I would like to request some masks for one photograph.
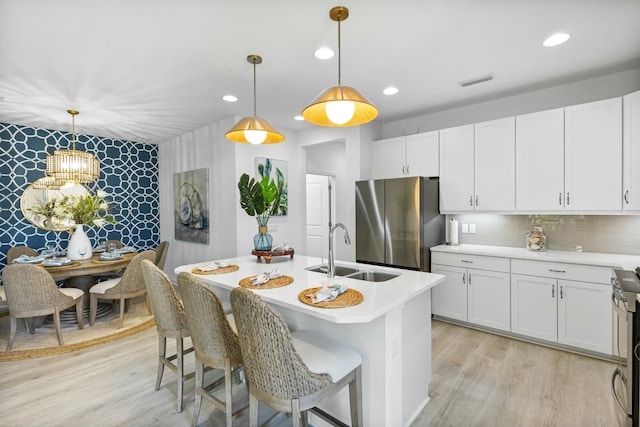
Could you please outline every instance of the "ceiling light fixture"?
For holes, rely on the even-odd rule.
[[[333,57],[334,55],[334,51],[327,47],[322,47],[315,51],[314,56],[318,59],[323,60],[327,60]]]
[[[233,95],[225,95],[221,98],[225,101],[228,102],[235,102],[239,99]]]
[[[49,190],[59,190],[66,182],[57,181],[54,177],[48,176],[43,177],[37,180],[32,183],[32,188],[36,189]]]
[[[391,86],[384,89],[383,92],[384,95],[393,95],[398,93],[399,92],[398,88]]]
[[[241,143],[260,144],[266,144],[279,143],[285,139],[284,135],[279,132],[269,120],[256,116],[256,65],[262,63],[262,58],[257,55],[248,55],[247,61],[253,64],[254,102],[253,116],[248,116],[241,119],[231,130],[226,133],[226,138],[233,141]]]
[[[304,110],[302,114],[306,121],[316,125],[334,127],[345,127],[365,124],[375,119],[378,114],[377,108],[355,89],[348,86],[341,86],[341,40],[340,23],[348,18],[349,13],[347,7],[338,6],[330,10],[330,19],[338,23],[338,86],[330,87],[319,94]]]
[[[543,42],[543,46],[547,47],[551,47],[559,45],[569,40],[570,36],[569,34],[563,33],[556,33],[549,37]]]
[[[75,110],[66,110],[72,117],[72,150],[55,150],[53,155],[47,155],[46,160],[46,174],[51,177],[57,182],[76,183],[89,183],[100,177],[100,168],[99,161],[90,153],[84,151],[76,150],[75,117],[79,112]]]

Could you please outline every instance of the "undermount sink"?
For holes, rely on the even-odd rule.
[[[335,276],[346,276],[360,271],[355,268],[345,266],[335,265]],[[328,267],[324,265],[318,265],[320,266],[309,267],[305,269],[309,271],[322,273],[326,274]]]
[[[358,271],[358,272],[347,275],[344,277],[360,280],[372,282],[382,282],[390,280],[399,276],[394,274],[376,271]]]

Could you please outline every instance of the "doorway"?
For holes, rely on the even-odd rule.
[[[328,254],[328,237],[330,224],[333,223],[335,216],[335,190],[334,192],[335,181],[334,177],[328,175],[306,174],[306,239],[307,255],[320,258],[324,261],[324,257]]]

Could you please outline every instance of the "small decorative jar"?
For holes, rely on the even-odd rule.
[[[526,236],[526,244],[527,250],[532,251],[546,251],[546,236],[543,231],[541,227],[534,227],[533,230],[528,232]]]

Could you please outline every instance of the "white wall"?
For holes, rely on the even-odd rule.
[[[382,125],[382,138],[387,138],[420,132],[424,132],[523,114],[621,96],[635,91],[640,90],[640,68],[571,83],[505,97],[498,99],[429,113],[411,118],[386,123]]]
[[[230,120],[208,126],[159,144],[160,239],[169,241],[170,245],[164,270],[174,279],[173,269],[180,265],[206,260],[211,260],[235,256],[237,251],[236,235],[237,221],[235,185],[237,181],[235,170],[236,144],[224,139],[224,134],[234,123]],[[175,240],[174,235],[173,174],[201,168],[209,168],[210,229],[210,241],[208,245]]]

